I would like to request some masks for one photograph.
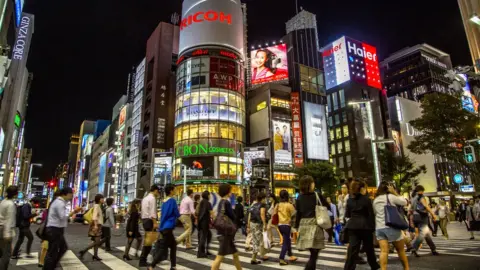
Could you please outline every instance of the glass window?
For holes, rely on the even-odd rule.
[[[331,112],[332,110],[330,98],[330,95],[327,95],[327,102],[328,112]]]
[[[341,128],[336,128],[335,131],[336,135],[336,139],[341,139],[342,137]]]
[[[256,106],[257,111],[259,111],[265,108],[266,108],[267,104],[266,105],[266,101],[264,101],[260,103]]]
[[[182,128],[182,140],[186,140],[189,139],[189,127],[188,125],[183,127]]]
[[[335,117],[335,125],[337,125],[341,124],[340,119],[340,114],[336,114]]]
[[[353,177],[353,172],[354,171],[350,170],[348,172],[348,177]]]
[[[347,140],[345,142],[345,152],[350,152],[351,148],[350,147],[350,142],[351,141]]]
[[[344,168],[344,162],[343,157],[339,157],[338,162],[338,167],[340,168]]]
[[[238,107],[238,105],[236,96],[233,94],[229,94],[229,105],[235,107],[239,108]]]
[[[343,126],[343,137],[344,137],[348,138],[349,136],[349,130],[347,125]]]
[[[348,155],[346,157],[346,163],[347,167],[351,167],[351,157],[352,156]]]
[[[341,108],[345,107],[346,103],[345,105],[345,98],[344,91],[342,88],[339,92],[340,106]]]
[[[339,154],[343,153],[343,146],[342,142],[338,142],[340,143],[337,143],[337,147],[338,153]]]
[[[331,153],[332,155],[336,155],[336,153],[335,144],[331,144]]]
[[[330,139],[331,140],[335,140],[334,131],[333,129],[329,129]]]
[[[343,112],[342,113],[342,120],[345,124],[347,121],[347,115],[345,111]]]
[[[335,91],[333,94],[332,92],[333,107],[333,111],[337,110],[338,109],[338,105],[337,94]]]
[[[330,116],[329,115],[328,120],[329,127],[332,127],[333,125],[333,123],[332,116]]]
[[[226,163],[220,163],[220,177],[225,179],[226,177],[227,179],[228,173],[228,164]]]
[[[299,64],[300,68],[300,73],[303,75],[308,76],[308,68],[306,66],[300,65]]]
[[[222,124],[224,123],[220,124],[220,138],[227,139],[229,135],[229,131],[228,124]]]
[[[190,96],[191,96],[191,104],[199,104],[199,94],[200,96],[199,92],[192,92]],[[208,92],[207,93],[208,95]]]
[[[237,165],[235,164],[230,164],[229,167],[229,178],[231,179],[235,179],[237,174]]]

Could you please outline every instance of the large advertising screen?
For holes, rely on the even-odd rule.
[[[166,184],[170,182],[172,163],[172,154],[170,153],[157,153],[155,154],[154,163],[154,175],[155,183],[162,184]]]
[[[292,150],[291,131],[291,127],[290,123],[278,121],[272,121],[273,125],[274,135],[274,155],[276,164],[292,164]]]
[[[325,74],[326,86],[327,90],[350,80],[379,89],[382,89],[377,53],[376,47],[370,45],[344,36],[337,40],[322,48],[322,52]]]
[[[251,71],[252,85],[260,84],[282,80],[288,79],[288,70],[287,53],[287,49],[285,44],[278,45],[251,51],[250,55],[251,59]]]
[[[325,112],[325,107],[326,106],[307,102],[303,102],[304,109],[306,132],[305,136],[307,141],[307,156],[309,159],[322,160],[329,160],[328,142],[327,133],[326,119]]]
[[[187,168],[186,174],[187,178],[192,178],[213,177],[214,175],[214,157],[196,157],[194,158],[182,158],[182,164],[186,166]],[[184,172],[182,168],[182,173],[181,171],[182,177]]]
[[[265,158],[266,157],[264,148],[252,148],[248,149],[245,149],[244,154],[244,177],[245,179],[249,179],[252,175],[253,171],[252,165],[252,161],[255,159]]]
[[[182,19],[180,23],[180,36],[179,51],[181,55],[186,50],[193,47],[205,45],[218,45],[228,47],[243,55],[244,41],[244,26],[243,17],[240,0],[231,0],[227,1],[223,0],[184,0],[182,10]]]
[[[98,192],[101,194],[105,193],[104,192],[106,175],[107,159],[107,153],[105,153],[101,155],[99,163],[101,163],[99,165],[98,184]]]

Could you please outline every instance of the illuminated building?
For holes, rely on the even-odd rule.
[[[477,73],[480,72],[480,16],[479,18],[480,10],[480,0],[458,0],[458,2],[463,22],[469,46],[472,59],[472,62],[475,67]]]
[[[330,155],[330,159],[342,177],[364,177],[369,179],[371,185],[374,184],[374,171],[379,171],[379,162],[372,162],[377,151],[377,146],[372,147],[371,139],[382,139],[386,137],[386,100],[382,88],[376,48],[368,44],[346,37],[341,38],[329,44],[322,49],[323,64],[327,97]],[[351,105],[351,103],[360,101],[370,101],[371,109],[364,104]],[[368,117],[371,111],[373,130]]]
[[[173,149],[175,94],[174,96],[175,82],[175,75],[176,63],[178,55],[179,27],[168,23],[161,22],[153,32],[147,41],[144,72],[145,74],[144,79],[143,102],[141,110],[141,128],[140,133],[139,168],[140,175],[137,184],[137,197],[143,197],[145,193],[149,192],[150,187],[155,181],[153,176],[155,157],[156,153],[171,153]]]
[[[103,132],[100,136],[96,137],[92,147],[92,152],[90,165],[88,193],[89,201],[93,201],[96,194],[102,194],[106,197],[109,196],[107,188],[105,188],[106,184],[106,162],[107,152],[109,148],[108,141],[110,133],[110,125]]]
[[[182,191],[185,177],[188,188],[198,192],[206,190],[216,193],[219,183],[239,184],[242,180],[243,168],[243,149],[245,142],[245,94],[244,71],[244,18],[240,1],[209,0],[205,1],[193,0],[184,0],[183,7],[182,21],[180,27],[180,38],[176,85],[173,181]],[[233,186],[233,194],[242,194],[238,186]],[[189,16],[196,18],[190,25]]]
[[[72,134],[70,138],[69,149],[67,161],[68,167],[68,174],[65,186],[73,188],[74,186],[75,181],[76,160],[79,144],[79,135],[77,134]]]

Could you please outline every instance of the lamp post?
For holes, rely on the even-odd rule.
[[[394,140],[390,139],[381,140],[377,140],[374,128],[373,115],[371,105],[372,100],[367,100],[363,101],[348,102],[350,106],[356,105],[365,104],[367,112],[368,124],[370,131],[370,137],[372,154],[374,166],[374,174],[376,187],[378,187],[380,183],[381,175],[381,170],[379,164],[378,153],[377,149],[376,144],[394,143]]]
[[[32,175],[33,168],[34,166],[39,167],[43,167],[43,164],[37,163],[31,163],[30,165],[29,176],[27,185],[27,189],[26,193],[28,197],[29,196],[31,191],[31,187]],[[23,185],[23,181],[22,184]],[[22,187],[23,190],[23,186]]]

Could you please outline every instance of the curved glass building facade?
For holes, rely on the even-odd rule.
[[[177,71],[176,105],[175,110],[175,133],[173,174],[174,182],[178,185],[183,185],[185,171],[188,188],[197,191],[209,190],[215,192],[218,183],[227,182],[233,184],[239,183],[242,179],[243,167],[243,150],[246,138],[245,129],[245,98],[244,67],[240,55],[232,50],[218,46],[204,47],[187,51],[180,56]]]

